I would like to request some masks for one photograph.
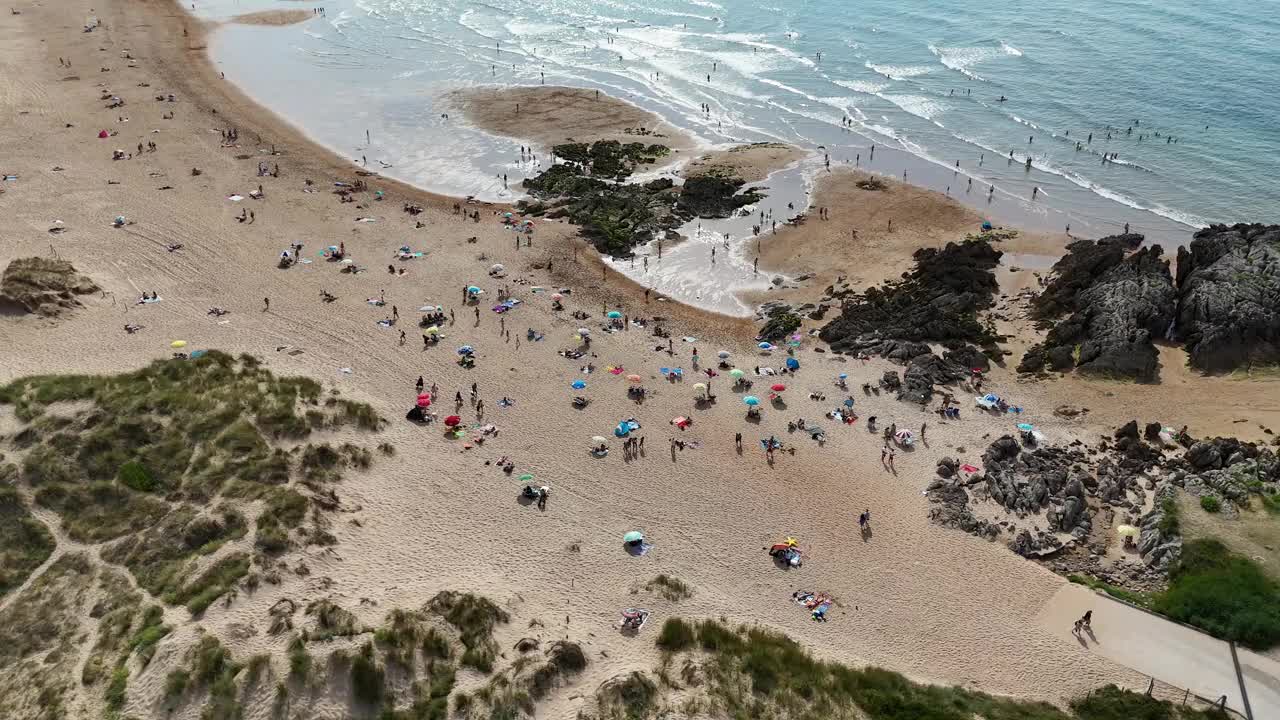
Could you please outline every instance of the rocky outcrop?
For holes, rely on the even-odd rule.
[[[77,296],[99,292],[100,288],[88,278],[78,273],[72,264],[66,261],[39,257],[14,259],[0,276],[0,314],[35,314],[48,317],[56,316],[67,310],[83,306]]]
[[[739,192],[745,183],[741,179],[712,174],[686,178],[677,203],[679,211],[685,216],[703,218],[723,218],[731,216],[738,208],[760,201],[765,196],[754,189]]]
[[[1209,372],[1222,372],[1249,365],[1280,363],[1280,225],[1237,224],[1232,226],[1216,225],[1196,232],[1189,248],[1180,248],[1177,260],[1178,293],[1176,335],[1185,344],[1192,366]]]
[[[991,329],[979,320],[978,313],[990,307],[998,290],[994,272],[1002,253],[983,240],[967,240],[961,243],[950,243],[942,249],[926,248],[914,253],[915,267],[903,279],[846,296],[839,316],[821,329],[820,338],[838,352],[880,354],[893,343],[908,341],[919,343],[955,341],[983,346],[993,344],[999,339]]]
[[[1158,357],[1153,340],[1163,336],[1172,325],[1177,301],[1168,262],[1162,259],[1160,246],[1150,246],[1113,262],[1132,240],[1106,239],[1092,243],[1086,240],[1072,244],[1070,253],[1054,267],[1059,274],[1036,302],[1037,313],[1045,321],[1067,314],[1053,323],[1044,342],[1029,349],[1017,369],[1021,372],[1038,372],[1047,369],[1062,371],[1074,369],[1090,374],[1149,382],[1158,380]],[[1098,272],[1092,282],[1087,282],[1090,272]]]
[[[1167,573],[1176,563],[1181,554],[1182,542],[1176,518],[1176,486],[1171,483],[1161,483],[1156,490],[1153,509],[1142,517],[1139,524],[1140,533],[1137,543],[1137,548],[1144,561],[1161,572]]]

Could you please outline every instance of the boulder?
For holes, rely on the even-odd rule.
[[[1179,249],[1177,261],[1177,286],[1178,290],[1176,336],[1186,346],[1192,367],[1211,372],[1223,372],[1247,365],[1280,363],[1280,225],[1238,224],[1230,226],[1215,225],[1196,232],[1189,246]]]
[[[54,317],[65,311],[83,306],[77,296],[99,292],[100,288],[88,278],[78,273],[72,264],[63,260],[39,257],[13,259],[0,276],[0,314],[35,314],[47,317]]]

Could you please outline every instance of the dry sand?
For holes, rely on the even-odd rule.
[[[235,16],[229,21],[237,24],[256,25],[281,26],[303,22],[315,16],[310,10],[269,10]]]
[[[1009,423],[974,415],[950,424],[884,397],[857,400],[860,411],[906,428],[930,421],[929,445],[899,457],[896,476],[879,468],[877,439],[861,427],[832,428],[825,448],[785,432],[788,418],[817,419],[830,404],[806,400],[809,389],[836,395],[830,378],[845,370],[855,386],[891,367],[800,351],[803,369],[784,411],[768,408],[759,427],[744,422],[740,398],[716,379],[717,405],[693,410],[691,385],[661,382],[658,366],[690,366],[691,345],[676,340],[677,358],[653,351],[658,341],[639,329],[596,339],[596,368],[615,363],[642,375],[655,394],[640,407],[626,399],[624,382],[601,371],[587,377],[592,406],[572,411],[570,383],[583,363],[556,356],[581,322],[550,310],[548,297],[530,286],[574,288],[568,307],[591,313],[597,326],[603,302],[635,316],[666,315],[673,336],[696,335],[703,358],[726,347],[747,367],[781,360],[753,357],[750,325],[669,303],[644,304],[636,287],[604,271],[569,226],[542,221],[531,248],[516,249],[490,206],[476,205],[481,222],[462,222],[448,210],[454,202],[378,177],[365,178],[387,199],[341,205],[329,191],[336,180],[356,180],[357,168],[313,144],[220,79],[205,57],[202,27],[167,0],[64,0],[0,18],[0,111],[11,120],[0,141],[5,172],[19,175],[0,200],[9,221],[0,260],[56,252],[105,289],[83,309],[58,322],[0,317],[0,382],[31,373],[114,373],[169,355],[170,340],[260,356],[273,372],[313,377],[393,419],[381,436],[399,451],[343,483],[336,552],[308,549],[287,556],[312,571],[210,609],[197,624],[173,609],[180,630],[162,642],[155,660],[131,679],[125,714],[149,716],[169,671],[200,628],[218,634],[238,657],[273,652],[280,672],[286,640],[263,633],[272,602],[329,595],[374,624],[393,606],[417,606],[443,588],[480,592],[507,606],[516,619],[497,638],[505,648],[539,619],[546,635],[582,641],[593,663],[581,680],[550,697],[546,717],[572,717],[600,681],[623,671],[652,668],[656,658],[650,630],[633,640],[613,631],[618,609],[644,602],[660,622],[674,614],[762,624],[788,633],[825,659],[882,665],[922,679],[1059,702],[1108,681],[1141,689],[1145,678],[1044,628],[1035,618],[1065,580],[995,544],[930,525],[923,490],[941,454],[972,458]],[[473,450],[401,420],[420,374],[447,396],[476,382],[501,437]],[[1029,408],[1049,437],[1100,431],[1102,425],[1055,420],[1048,410],[1076,391],[1070,383],[1026,385],[997,370],[988,386]],[[1112,401],[1094,383],[1083,388],[1094,421],[1148,417],[1147,388],[1117,387]],[[306,242],[306,257],[340,239],[369,273],[350,276],[321,261],[278,271],[275,259],[291,241]],[[586,454],[588,439],[632,415],[643,422],[647,453],[626,463],[618,442],[602,461]],[[525,304],[504,317],[512,341],[500,337],[500,317],[483,307],[478,324],[457,299],[466,282],[495,292],[506,283]],[[515,482],[485,463],[504,454],[553,488],[547,512],[517,505]],[[458,310],[441,346],[423,351],[412,311],[427,302]],[[632,588],[660,572],[684,579],[696,595],[678,604],[632,595]],[[776,570],[760,548],[787,534],[799,537],[810,558],[799,572]],[[841,602],[828,624],[815,624],[789,600],[797,588],[831,591]],[[1202,387],[1193,377],[1164,421],[1200,430]],[[553,131],[564,108],[543,98],[539,143],[580,136],[584,129]],[[364,302],[382,292],[399,309],[410,343],[374,323],[387,313]],[[429,253],[396,278],[383,270],[403,243]],[[642,559],[624,554],[619,539],[630,529],[642,529],[656,548]],[[798,449],[768,464],[757,442],[772,433]],[[348,708],[322,695],[308,708],[311,718],[343,718]],[[470,372],[455,365],[453,348],[475,345],[480,365]],[[112,162],[111,149],[157,142],[159,150]],[[855,518],[866,507],[873,512],[874,537],[858,539]],[[92,7],[106,25],[87,35],[79,30]],[[504,283],[485,276],[491,263],[503,262],[512,276]],[[678,414],[695,418],[691,430],[675,432],[667,422]],[[280,178],[255,176],[258,161],[280,165]],[[133,304],[142,291],[157,291],[164,301],[146,307]],[[222,147],[220,129],[239,128],[238,147]],[[675,434],[702,447],[677,452],[667,446]],[[107,110],[104,92],[126,97],[126,107]],[[266,199],[230,202],[262,184]],[[427,207],[417,219],[400,212],[406,201]],[[215,304],[231,310],[224,323],[205,314]],[[525,327],[547,334],[543,342],[523,342]],[[744,432],[746,452],[734,453],[733,433]],[[256,211],[253,224],[235,221],[242,208]],[[319,302],[321,288],[340,297],[332,306]],[[68,231],[56,237],[46,232],[58,219]],[[1261,390],[1241,382],[1236,399]],[[130,321],[144,326],[135,336],[120,329]],[[116,214],[133,224],[112,230]],[[137,67],[118,58],[128,47]],[[177,103],[152,100],[171,91]],[[100,141],[103,127],[120,134]]]
[[[694,160],[684,169],[683,174],[689,177],[702,174],[725,174],[742,179],[749,183],[764,180],[770,173],[783,168],[806,157],[809,153],[790,145],[779,143],[757,143],[734,147],[726,150],[714,151],[703,155]]]
[[[481,129],[496,134],[528,141],[548,152],[553,144],[610,140],[661,144],[671,148],[671,161],[679,160],[696,146],[695,140],[686,132],[669,124],[651,113],[625,101],[592,90],[555,86],[521,86],[517,87],[484,87],[455,91],[447,98],[461,110],[467,120]]]

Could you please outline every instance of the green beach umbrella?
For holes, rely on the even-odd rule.
[[[644,538],[643,534],[639,531],[629,531],[624,536],[624,542],[629,543],[629,544],[642,542]]]
[[[524,482],[526,483],[534,481],[534,475],[530,473],[525,473],[518,477],[519,482]]]

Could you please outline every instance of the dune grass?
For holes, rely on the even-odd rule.
[[[777,717],[799,720],[855,717],[870,720],[1014,720],[1190,720],[1227,719],[1219,714],[1185,709],[1135,693],[1109,686],[1073,703],[1070,713],[1046,703],[1002,698],[964,688],[918,684],[897,673],[873,667],[856,669],[815,659],[791,639],[763,628],[745,626],[734,628],[712,620],[691,623],[675,618],[667,621],[659,635],[658,646],[668,653],[697,652],[704,656],[705,689],[710,698],[732,718]]]
[[[452,591],[441,591],[427,603],[427,609],[438,614],[459,631],[464,650],[459,662],[463,665],[487,673],[492,671],[498,648],[492,636],[495,627],[510,620],[508,613],[486,598],[472,594]]]
[[[53,536],[44,524],[31,515],[29,508],[17,490],[10,486],[0,485],[0,597],[23,584],[32,572],[48,559],[55,547]],[[9,474],[17,474],[15,469]]]
[[[644,586],[645,590],[652,592],[669,601],[673,602],[690,598],[693,593],[691,588],[679,578],[665,574],[658,574]]]

